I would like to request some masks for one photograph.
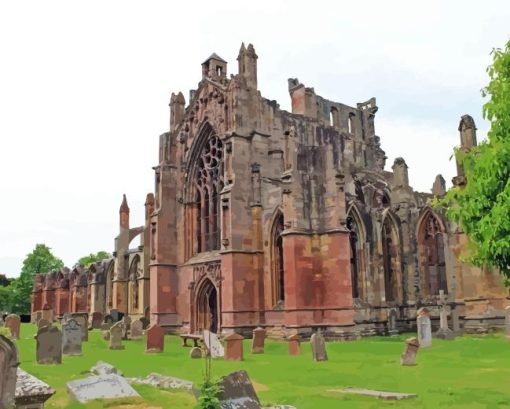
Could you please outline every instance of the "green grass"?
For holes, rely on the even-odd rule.
[[[247,370],[264,404],[275,403],[295,405],[298,409],[377,408],[510,408],[510,391],[507,384],[510,379],[510,345],[501,334],[480,337],[470,336],[459,337],[452,341],[434,340],[433,347],[419,351],[416,367],[401,367],[399,358],[404,346],[405,335],[394,338],[373,337],[351,342],[326,344],[330,361],[316,363],[312,359],[309,343],[302,343],[302,356],[288,356],[285,342],[267,341],[265,354],[250,355],[250,340],[245,341],[245,360],[241,362],[213,360],[213,375],[217,377],[241,369]],[[21,339],[17,342],[22,368],[50,384],[58,392],[48,401],[47,408],[101,408],[105,407],[140,408],[193,408],[196,402],[190,394],[178,391],[161,391],[148,386],[134,386],[148,406],[138,402],[123,401],[90,403],[86,406],[68,400],[65,382],[88,376],[88,370],[99,360],[103,360],[122,370],[125,376],[144,376],[152,372],[188,379],[198,384],[202,380],[203,360],[189,358],[189,348],[181,347],[179,337],[167,336],[164,354],[144,354],[144,340],[123,342],[127,349],[120,351],[111,351],[98,330],[90,332],[88,342],[83,343],[83,357],[64,357],[62,365],[38,365],[35,361],[35,326],[27,324],[22,326]],[[418,398],[400,401],[384,401],[366,397],[350,395],[329,391],[346,387],[356,387],[418,394]]]

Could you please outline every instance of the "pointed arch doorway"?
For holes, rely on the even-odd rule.
[[[218,306],[219,308],[218,291],[210,279],[205,278],[200,285],[195,298],[195,324],[194,326],[195,332],[200,332],[204,330],[208,330],[217,334],[219,327],[219,321]]]

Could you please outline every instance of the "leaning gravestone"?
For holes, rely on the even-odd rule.
[[[208,350],[211,357],[213,358],[224,357],[225,353],[224,348],[221,343],[216,333],[214,333],[204,329],[203,334],[204,342]]]
[[[219,384],[222,390],[218,395],[222,409],[261,409],[261,405],[254,388],[245,370],[240,370],[242,371],[235,372],[221,378]]]
[[[137,320],[133,321],[131,325],[131,331],[130,338],[133,340],[137,340],[143,337],[143,324],[140,319]]]
[[[21,321],[20,317],[16,314],[11,314],[6,317],[4,326],[9,328],[14,339],[19,339],[20,333],[20,325]]]
[[[253,331],[253,335],[251,352],[254,354],[260,353],[264,353],[264,346],[265,342],[266,332],[263,328],[259,327],[254,330]]]
[[[73,381],[67,383],[67,387],[70,397],[82,403],[85,403],[91,400],[98,399],[107,399],[133,397],[139,397],[140,395],[130,386],[125,378],[116,374],[105,375],[95,376]]]
[[[164,351],[164,339],[165,331],[159,326],[155,324],[149,327],[146,331],[146,347],[145,351],[149,353],[160,353]]]
[[[82,330],[80,326],[77,321],[73,319],[68,319],[62,326],[62,337],[63,341],[62,348],[62,353],[65,355],[82,355]]]
[[[120,321],[118,322],[110,328],[110,344],[109,348],[113,350],[120,350],[126,348],[122,345],[122,341],[124,332],[124,326],[123,322]]]
[[[416,356],[420,345],[416,337],[406,339],[406,345],[404,350],[401,356],[401,365],[406,366],[412,366],[416,364]]]
[[[62,332],[57,328],[52,326],[40,328],[35,336],[37,342],[36,351],[36,359],[39,364],[60,364],[62,361]]]
[[[418,340],[421,348],[424,348],[432,346],[432,335],[430,315],[428,308],[420,308],[418,311],[417,322],[417,326]]]
[[[9,408],[13,407],[15,396],[17,377],[18,356],[16,346],[11,340],[0,334],[0,408]]]
[[[328,359],[325,342],[324,338],[319,329],[316,333],[312,334],[310,341],[313,358],[316,361],[327,361]]]

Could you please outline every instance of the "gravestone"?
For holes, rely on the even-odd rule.
[[[506,339],[510,341],[510,306],[507,306],[505,309],[505,325],[506,335]]]
[[[143,337],[143,325],[140,319],[137,320],[133,321],[131,325],[131,331],[130,338],[133,340],[137,340]]]
[[[406,339],[406,343],[405,348],[401,356],[401,365],[406,366],[411,366],[416,365],[416,356],[420,345],[417,338],[414,337]]]
[[[37,326],[39,328],[41,328],[45,326],[51,326],[51,323],[47,320],[43,318],[42,318],[38,321]]]
[[[252,383],[246,371],[242,370],[222,377],[219,382],[221,389],[221,391],[218,396],[222,409],[261,409],[261,405]]]
[[[34,376],[26,372],[18,367],[17,372],[16,392],[15,397],[16,408],[23,409],[40,409],[44,407],[44,403],[57,392],[47,384]]]
[[[109,342],[110,340],[109,348],[113,350],[121,350],[125,348],[122,344],[123,335],[125,331],[124,328],[124,323],[121,321],[119,321],[110,328],[110,337]]]
[[[111,309],[109,315],[113,318],[114,322],[114,323],[119,321],[121,317],[119,311],[116,309]]]
[[[103,339],[107,341],[111,340],[110,339],[110,330],[106,330],[102,332]]]
[[[42,315],[41,319],[43,319],[51,323],[54,321],[54,317],[53,310],[47,303],[43,308],[42,313]]]
[[[0,335],[0,408],[11,408],[14,403],[16,387],[17,377],[18,355],[16,347],[13,341],[2,335]]]
[[[427,308],[420,308],[418,311],[418,315],[416,320],[417,324],[417,329],[418,341],[421,348],[426,348],[432,346],[432,331],[431,326],[430,313]]]
[[[16,314],[10,314],[5,318],[5,322],[4,326],[10,329],[12,337],[15,339],[19,339],[20,335],[20,321],[21,323],[20,317]]]
[[[287,338],[288,342],[288,349],[289,355],[300,355],[300,340],[299,335],[295,334]]]
[[[190,358],[194,359],[198,358],[202,358],[202,352],[201,348],[197,347],[192,347],[189,354],[190,356]]]
[[[36,311],[34,315],[33,322],[37,325],[39,321],[42,317],[42,311],[40,310],[38,311]]]
[[[139,397],[139,394],[130,386],[125,378],[116,374],[110,374],[104,375],[90,377],[73,381],[67,383],[68,392],[71,398],[83,403],[96,399],[111,399],[118,398]]]
[[[310,341],[313,358],[316,361],[327,361],[328,359],[325,342],[324,338],[319,329],[316,333],[312,334]]]
[[[444,290],[439,290],[439,300],[438,304],[440,305],[440,328],[435,334],[436,337],[442,339],[454,339],[455,335],[452,330],[449,329],[448,324],[448,311],[446,301],[446,295],[444,294]]]
[[[72,319],[68,319],[62,326],[62,353],[65,355],[82,355],[82,331],[81,327],[76,320]]]
[[[90,325],[92,329],[100,329],[103,319],[103,314],[100,312],[93,312],[91,316],[91,321]]]
[[[396,336],[398,335],[397,324],[397,311],[395,308],[391,308],[389,312],[388,317],[388,335],[392,336]]]
[[[131,322],[132,322],[131,318],[127,315],[125,315],[121,320],[124,325],[123,328],[124,330],[123,335],[123,339],[126,340],[128,339],[128,335],[131,327]]]
[[[203,336],[204,342],[207,348],[208,354],[213,358],[224,357],[225,354],[225,350],[218,337],[217,334],[207,330],[203,330]]]
[[[155,324],[149,327],[146,331],[146,352],[153,353],[160,353],[164,351],[164,339],[165,331],[161,327]]]
[[[108,314],[106,315],[105,316],[103,322],[105,324],[109,324],[111,328],[111,326],[115,323],[114,317],[112,315]]]
[[[253,331],[253,335],[251,352],[254,354],[260,353],[264,353],[264,350],[266,333],[265,329],[259,327],[254,330]]]
[[[52,326],[40,328],[35,336],[37,342],[36,349],[36,359],[39,364],[60,364],[62,361],[62,332],[57,328]]]
[[[150,320],[144,317],[141,317],[140,320],[142,322],[142,326],[143,330],[147,329],[148,328],[150,324]]]
[[[80,326],[82,330],[82,341],[88,341],[88,313],[66,313],[68,314],[64,314],[64,316],[63,323],[70,319],[73,319],[77,321],[77,322]]]
[[[225,347],[224,360],[230,360],[243,361],[243,337],[237,333],[233,332],[225,338]]]

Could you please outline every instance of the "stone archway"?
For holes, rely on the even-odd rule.
[[[204,330],[208,330],[214,333],[217,333],[220,325],[219,320],[219,308],[218,291],[210,279],[205,278],[201,284],[196,294],[195,301],[195,323],[194,327],[196,331],[200,332]]]

